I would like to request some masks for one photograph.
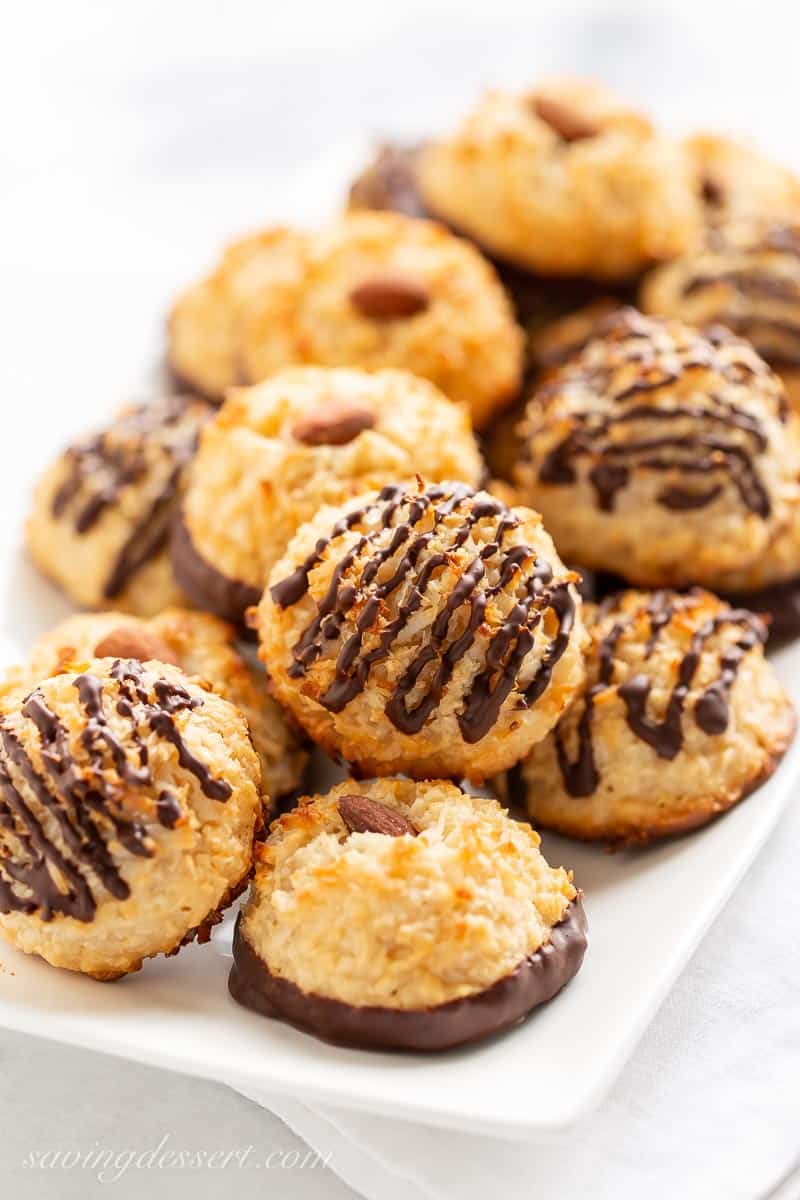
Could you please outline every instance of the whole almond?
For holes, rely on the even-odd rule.
[[[371,277],[356,286],[350,293],[350,300],[363,316],[376,321],[390,320],[414,316],[428,308],[431,298],[427,287],[419,280],[397,273],[386,273]]]
[[[540,93],[532,99],[532,106],[537,116],[565,141],[571,142],[592,137],[598,133],[597,127],[566,103],[555,98]]]
[[[178,661],[173,651],[159,636],[144,628],[131,625],[116,627],[97,643],[94,649],[94,656],[99,657],[127,658],[141,661],[154,660],[178,666]]]
[[[405,817],[394,809],[366,796],[357,794],[348,794],[338,798],[338,810],[350,833],[373,832],[393,837],[407,835],[416,836],[418,831]]]
[[[375,414],[367,408],[355,403],[333,402],[305,414],[292,426],[292,434],[295,439],[307,445],[342,445],[351,441],[363,431],[374,427],[376,420]]]

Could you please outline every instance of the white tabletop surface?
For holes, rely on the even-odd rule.
[[[2,379],[6,425],[0,455],[25,456],[34,472],[54,446],[137,390],[172,290],[206,265],[223,239],[277,216],[301,221],[335,209],[338,198],[294,187],[301,166],[364,134],[419,133],[448,121],[480,86],[560,72],[599,74],[679,128],[700,124],[748,132],[772,149],[800,160],[795,131],[799,84],[793,79],[800,21],[789,4],[598,3],[496,0],[481,6],[446,0],[406,0],[401,4],[267,0],[218,4],[200,0],[131,0],[108,4],[31,0],[8,16],[0,51],[0,102],[6,121],[0,138]],[[280,1156],[303,1147],[278,1120],[226,1088],[16,1035],[0,1033],[0,1183],[4,1196],[92,1198],[112,1185],[116,1197],[218,1197],[331,1198],[353,1195],[324,1167],[280,1169]],[[112,1167],[103,1180],[90,1169],[31,1168],[30,1157],[59,1147],[123,1153],[154,1150],[165,1136],[176,1149],[242,1151],[274,1164],[270,1169],[141,1171]],[[14,403],[40,405],[43,439],[37,447],[13,443]],[[764,877],[785,821],[720,922],[734,938],[736,909]],[[0,536],[16,540],[25,498],[5,510]],[[673,1013],[668,1003],[648,1037],[668,1037]],[[82,312],[81,337],[75,337],[75,310]]]

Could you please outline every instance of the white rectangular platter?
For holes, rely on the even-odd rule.
[[[582,971],[561,995],[515,1031],[480,1047],[436,1057],[373,1053],[336,1048],[239,1008],[227,994],[231,920],[218,929],[210,945],[186,948],[177,958],[153,960],[138,974],[114,984],[102,984],[52,968],[0,944],[0,1023],[10,1028],[222,1081],[257,1085],[260,1089],[439,1125],[519,1138],[570,1125],[596,1105],[610,1086],[681,970],[764,842],[796,788],[800,767],[800,740],[771,779],[742,804],[698,834],[643,851],[614,854],[547,835],[543,848],[550,862],[572,866],[585,894],[591,941]],[[777,670],[799,699],[800,643],[776,655]]]

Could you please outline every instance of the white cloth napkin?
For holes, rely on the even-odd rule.
[[[276,1114],[322,1156],[330,1155],[330,1168],[367,1200],[484,1200],[500,1187],[505,1200],[586,1197],[598,1200],[767,1200],[800,1158],[800,956],[797,951],[800,910],[795,883],[800,853],[800,807],[793,804],[727,908],[712,928],[600,1110],[572,1130],[532,1142],[515,1143],[330,1108],[322,1109],[234,1084],[239,1091]],[[800,1198],[800,1171],[780,1189],[781,1200]]]

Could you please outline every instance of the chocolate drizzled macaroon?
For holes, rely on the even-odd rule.
[[[794,708],[762,651],[767,629],[762,621],[747,610],[733,608],[707,592],[676,593],[628,591],[613,597],[587,615],[591,639],[585,684],[557,726],[499,785],[506,798],[525,807],[533,823],[581,838],[634,842],[694,829],[733,805],[770,775],[791,741],[795,727]]]
[[[783,379],[790,401],[800,408],[800,223],[766,217],[741,217],[709,226],[702,240],[677,259],[656,269],[646,278],[641,291],[642,306],[646,311],[674,317],[700,327],[719,322],[750,341]]]
[[[254,835],[261,821],[258,759],[249,739],[246,721],[233,706],[165,663],[107,658],[87,663],[84,670],[44,679],[27,695],[4,707],[0,721],[0,933],[21,951],[39,955],[53,965],[109,980],[139,969],[145,957],[175,951],[196,936],[205,941],[220,912],[243,887],[251,870]]]
[[[192,386],[218,399],[229,386],[259,382],[283,367],[308,364],[406,369],[435,383],[451,399],[468,404],[476,427],[483,425],[519,391],[523,359],[523,340],[506,295],[491,265],[470,245],[433,222],[412,219],[396,213],[351,213],[317,234],[276,229],[232,246],[213,275],[181,295],[171,314],[169,359],[174,371]]]
[[[26,531],[28,552],[41,571],[56,582],[74,602],[87,607],[114,607],[143,616],[153,615],[165,606],[186,601],[172,575],[166,545],[169,525],[177,503],[185,469],[195,451],[200,429],[213,411],[207,403],[190,397],[172,396],[122,411],[110,426],[72,446],[57,458],[38,482]]]
[[[279,697],[318,743],[367,774],[405,773],[417,778],[452,776],[479,779],[517,760],[551,728],[583,678],[583,632],[575,574],[565,569],[536,512],[509,508],[498,499],[458,483],[424,484],[391,485],[337,508],[325,508],[299,530],[283,559],[275,565],[257,615],[260,651]]]
[[[8,683],[31,690],[37,679],[75,670],[77,665],[94,658],[129,658],[173,664],[234,705],[246,719],[262,767],[262,791],[267,812],[272,802],[297,789],[308,757],[290,719],[267,691],[268,681],[256,663],[252,668],[234,647],[235,628],[208,614],[170,607],[148,621],[117,612],[88,613],[71,616],[35,641],[27,663],[8,674]]]
[[[797,503],[799,454],[796,424],[789,417],[783,384],[749,345],[719,326],[701,333],[675,321],[647,318],[629,308],[610,317],[576,356],[559,368],[531,398],[520,431],[522,450],[515,474],[522,498],[541,511],[563,557],[646,586],[701,584],[712,586],[726,570],[745,570],[757,562],[787,524]]]
[[[268,574],[299,526],[326,503],[335,503],[384,483],[423,472],[430,479],[457,478],[476,485],[482,478],[483,466],[465,406],[451,404],[432,384],[402,371],[386,370],[373,373],[342,368],[295,368],[282,371],[258,387],[234,391],[204,433],[184,499],[183,516],[173,536],[173,564],[178,580],[197,605],[237,622],[247,607],[258,603]]]
[[[274,824],[266,842],[260,847],[252,895],[237,924],[230,990],[240,1003],[330,1041],[362,1047],[434,1051],[481,1039],[519,1023],[535,1006],[552,998],[579,970],[587,942],[581,901],[567,871],[550,867],[539,851],[539,836],[528,826],[511,820],[495,800],[467,796],[450,782],[385,779],[364,783],[350,779],[324,796],[309,798]]]
[[[416,165],[416,178],[426,207],[499,258],[540,274],[586,276],[602,280],[626,280],[652,263],[682,252],[699,226],[700,213],[688,160],[681,148],[656,134],[647,118],[627,107],[606,89],[592,82],[557,80],[523,93],[488,92],[452,136],[424,145]]]

